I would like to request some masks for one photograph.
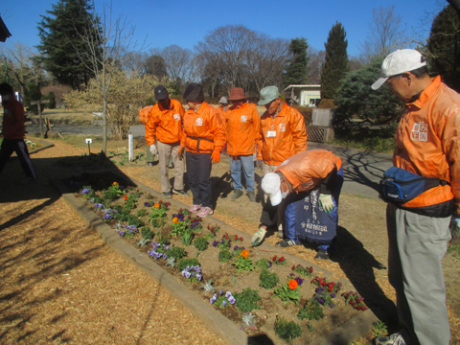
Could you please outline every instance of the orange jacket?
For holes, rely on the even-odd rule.
[[[184,125],[183,130],[184,134],[181,141],[181,146],[185,147],[188,152],[210,153],[216,150],[221,151],[225,143],[225,133],[222,121],[216,109],[204,101],[199,108],[195,111],[191,109],[187,110],[184,116]]]
[[[395,135],[396,145],[392,161],[395,166],[426,177],[437,177],[448,182],[450,185],[440,186],[430,189],[401,206],[406,207],[425,207],[443,203],[455,198],[456,212],[460,215],[460,95],[445,85],[438,75],[432,82],[421,94],[417,100],[406,105],[406,109],[400,121]]]
[[[232,156],[245,155],[252,155],[255,151],[256,143],[259,143],[261,139],[260,130],[260,116],[254,104],[246,103],[242,104],[239,108],[232,106],[226,112],[224,116],[224,122],[227,138],[227,153]]]
[[[23,139],[25,135],[24,112],[24,108],[22,104],[16,100],[15,96],[11,94],[10,99],[7,103],[3,105],[4,109],[2,124],[2,129],[3,135],[5,139]]]
[[[320,184],[335,168],[338,170],[342,167],[342,162],[340,158],[336,156],[330,151],[322,149],[315,149],[308,151],[304,151],[289,158],[274,170],[283,173],[283,174],[292,186],[293,190],[298,192],[311,190]]]
[[[145,125],[147,124],[148,116],[150,111],[153,107],[151,104],[150,106],[146,106],[142,108],[139,112],[139,120]]]
[[[307,136],[304,118],[295,108],[291,107],[284,103],[281,110],[277,115],[273,116],[264,113],[261,118],[261,128],[262,140],[261,145],[258,145],[257,152],[257,158],[263,160],[266,164],[273,165],[279,165],[288,158],[302,151],[305,151],[307,147]]]
[[[176,143],[180,141],[183,134],[182,127],[183,118],[185,111],[180,102],[174,99],[170,99],[170,109],[163,109],[159,103],[153,106],[149,112],[148,119],[145,129],[145,138],[148,145],[154,144],[157,140],[163,143]]]

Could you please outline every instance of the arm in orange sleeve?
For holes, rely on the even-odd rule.
[[[298,153],[306,150],[307,148],[307,136],[305,122],[303,117],[300,113],[296,111],[293,115],[292,120],[293,127],[292,132],[292,137],[294,145],[296,149],[296,153]]]
[[[450,173],[452,193],[454,194],[456,211],[457,216],[460,215],[460,138],[458,134],[458,130],[460,127],[460,108],[456,107],[447,117],[442,132],[442,142],[443,150],[446,154],[446,158],[450,168],[449,174]],[[440,120],[438,123],[442,123]]]
[[[152,108],[149,113],[148,119],[146,124],[145,127],[145,137],[146,141],[149,146],[156,143],[156,139],[155,136],[156,132],[156,128],[158,125],[158,121],[157,117]]]
[[[226,142],[226,138],[224,126],[220,116],[217,110],[213,109],[214,110],[212,114],[210,114],[211,117],[210,122],[211,126],[210,130],[213,136],[214,140],[214,150],[217,150],[221,153],[222,149]]]

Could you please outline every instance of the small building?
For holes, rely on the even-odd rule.
[[[316,84],[303,84],[301,85],[291,85],[287,86],[284,90],[285,93],[291,101],[291,103],[295,103],[301,106],[306,106],[313,107],[317,105],[321,99],[321,94],[320,90],[322,85]]]
[[[7,38],[11,36],[11,34],[0,16],[0,40],[1,42],[5,42]]]

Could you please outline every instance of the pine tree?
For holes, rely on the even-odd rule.
[[[429,63],[432,74],[440,74],[445,83],[460,93],[460,19],[453,7],[449,4],[437,15],[433,22],[427,47],[429,52]]]
[[[38,26],[41,43],[38,48],[42,55],[42,60],[46,70],[52,73],[60,83],[71,86],[74,89],[78,89],[82,83],[86,86],[91,76],[87,66],[90,65],[88,58],[92,53],[88,51],[89,47],[87,40],[96,40],[95,48],[101,45],[97,41],[96,30],[100,30],[99,21],[92,16],[91,12],[93,8],[89,0],[61,0],[53,6],[53,10],[46,12],[51,16],[43,16]],[[97,23],[95,27],[92,23]]]
[[[305,38],[295,38],[297,39],[292,39],[290,44],[289,49],[292,55],[292,61],[287,65],[283,79],[283,85],[286,86],[293,84],[304,84],[307,82],[308,74],[308,65],[309,59],[307,54],[308,44]]]
[[[325,44],[325,53],[326,51],[325,61],[322,68],[321,75],[321,99],[334,99],[340,85],[341,80],[344,78],[349,69],[348,62],[347,47],[348,43],[346,39],[346,34],[342,24],[337,22],[332,28],[329,33],[327,41]]]

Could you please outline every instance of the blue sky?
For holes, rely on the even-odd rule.
[[[112,0],[112,15],[116,18],[123,16],[135,30],[136,47],[145,51],[156,48],[162,48],[174,44],[190,50],[208,34],[219,26],[232,25],[243,25],[250,29],[267,35],[272,38],[281,38],[288,39],[305,37],[309,45],[318,50],[323,50],[329,31],[336,22],[342,23],[347,35],[349,56],[358,56],[361,52],[362,44],[368,36],[373,15],[373,9],[394,5],[395,13],[401,17],[403,27],[409,35],[416,35],[418,39],[426,39],[429,35],[432,19],[448,2],[440,0],[321,0],[317,1],[299,0],[284,1],[276,0],[211,0]],[[32,47],[40,44],[37,26],[42,17],[59,0],[8,0],[8,6],[0,6],[0,14],[12,35],[7,41],[7,45],[18,43]],[[110,0],[96,0],[96,9],[99,14],[110,4]]]

